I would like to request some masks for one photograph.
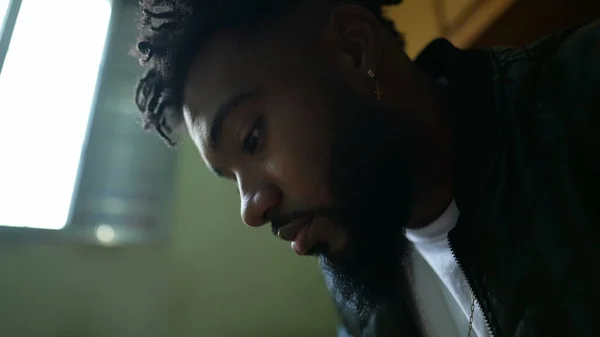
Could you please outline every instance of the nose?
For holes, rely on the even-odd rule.
[[[275,184],[270,184],[262,187],[253,192],[245,193],[242,188],[240,188],[241,200],[241,216],[243,221],[247,226],[256,227],[264,225],[266,221],[265,215],[268,210],[273,209],[278,206],[282,198],[281,190]]]

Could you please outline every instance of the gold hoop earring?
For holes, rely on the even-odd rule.
[[[375,89],[374,92],[377,98],[377,100],[381,100],[382,98],[383,92],[381,91],[379,81],[376,76],[372,69],[368,69],[367,72],[368,76],[373,80],[375,85]]]

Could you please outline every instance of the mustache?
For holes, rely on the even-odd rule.
[[[276,236],[280,228],[296,220],[309,218],[320,217],[337,217],[340,212],[340,207],[335,206],[333,207],[321,208],[310,210],[305,210],[288,212],[284,213],[274,214],[267,214],[265,218],[266,221],[271,222],[271,230],[272,234]]]

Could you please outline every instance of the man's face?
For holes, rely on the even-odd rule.
[[[333,279],[337,289],[360,310],[376,305],[396,284],[408,246],[402,234],[402,225],[408,220],[413,194],[409,151],[403,130],[401,118],[387,110],[371,93],[374,86],[366,74],[355,75],[357,71],[334,46],[310,51],[281,41],[282,37],[275,35],[254,40],[248,44],[233,33],[223,33],[213,39],[191,65],[185,90],[185,117],[187,128],[208,167],[218,175],[236,182],[240,193],[242,219],[249,226],[260,226],[270,222],[274,233],[291,244],[296,254],[317,256],[321,264]],[[322,43],[306,43],[316,47]]]

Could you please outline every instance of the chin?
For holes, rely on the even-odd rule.
[[[393,236],[387,233],[383,236],[371,237],[365,234],[357,236],[352,234],[349,238],[356,238],[347,242],[342,249],[337,249],[333,252],[330,245],[324,244],[318,245],[311,249],[311,255],[317,257],[320,265],[326,274],[332,291],[337,299],[355,311],[358,316],[367,316],[376,310],[385,300],[398,291],[405,280],[402,276],[406,266],[409,249],[403,236],[398,237],[395,232]]]
[[[372,314],[379,306],[383,301],[385,291],[381,291],[382,289],[367,279],[350,264],[342,263],[331,259],[326,255],[319,255],[318,258],[319,263],[325,274],[331,292],[337,304],[350,309],[355,313],[357,317],[366,317]]]
[[[319,258],[327,258],[330,254],[329,244],[323,243],[316,243],[305,255],[315,257]]]

